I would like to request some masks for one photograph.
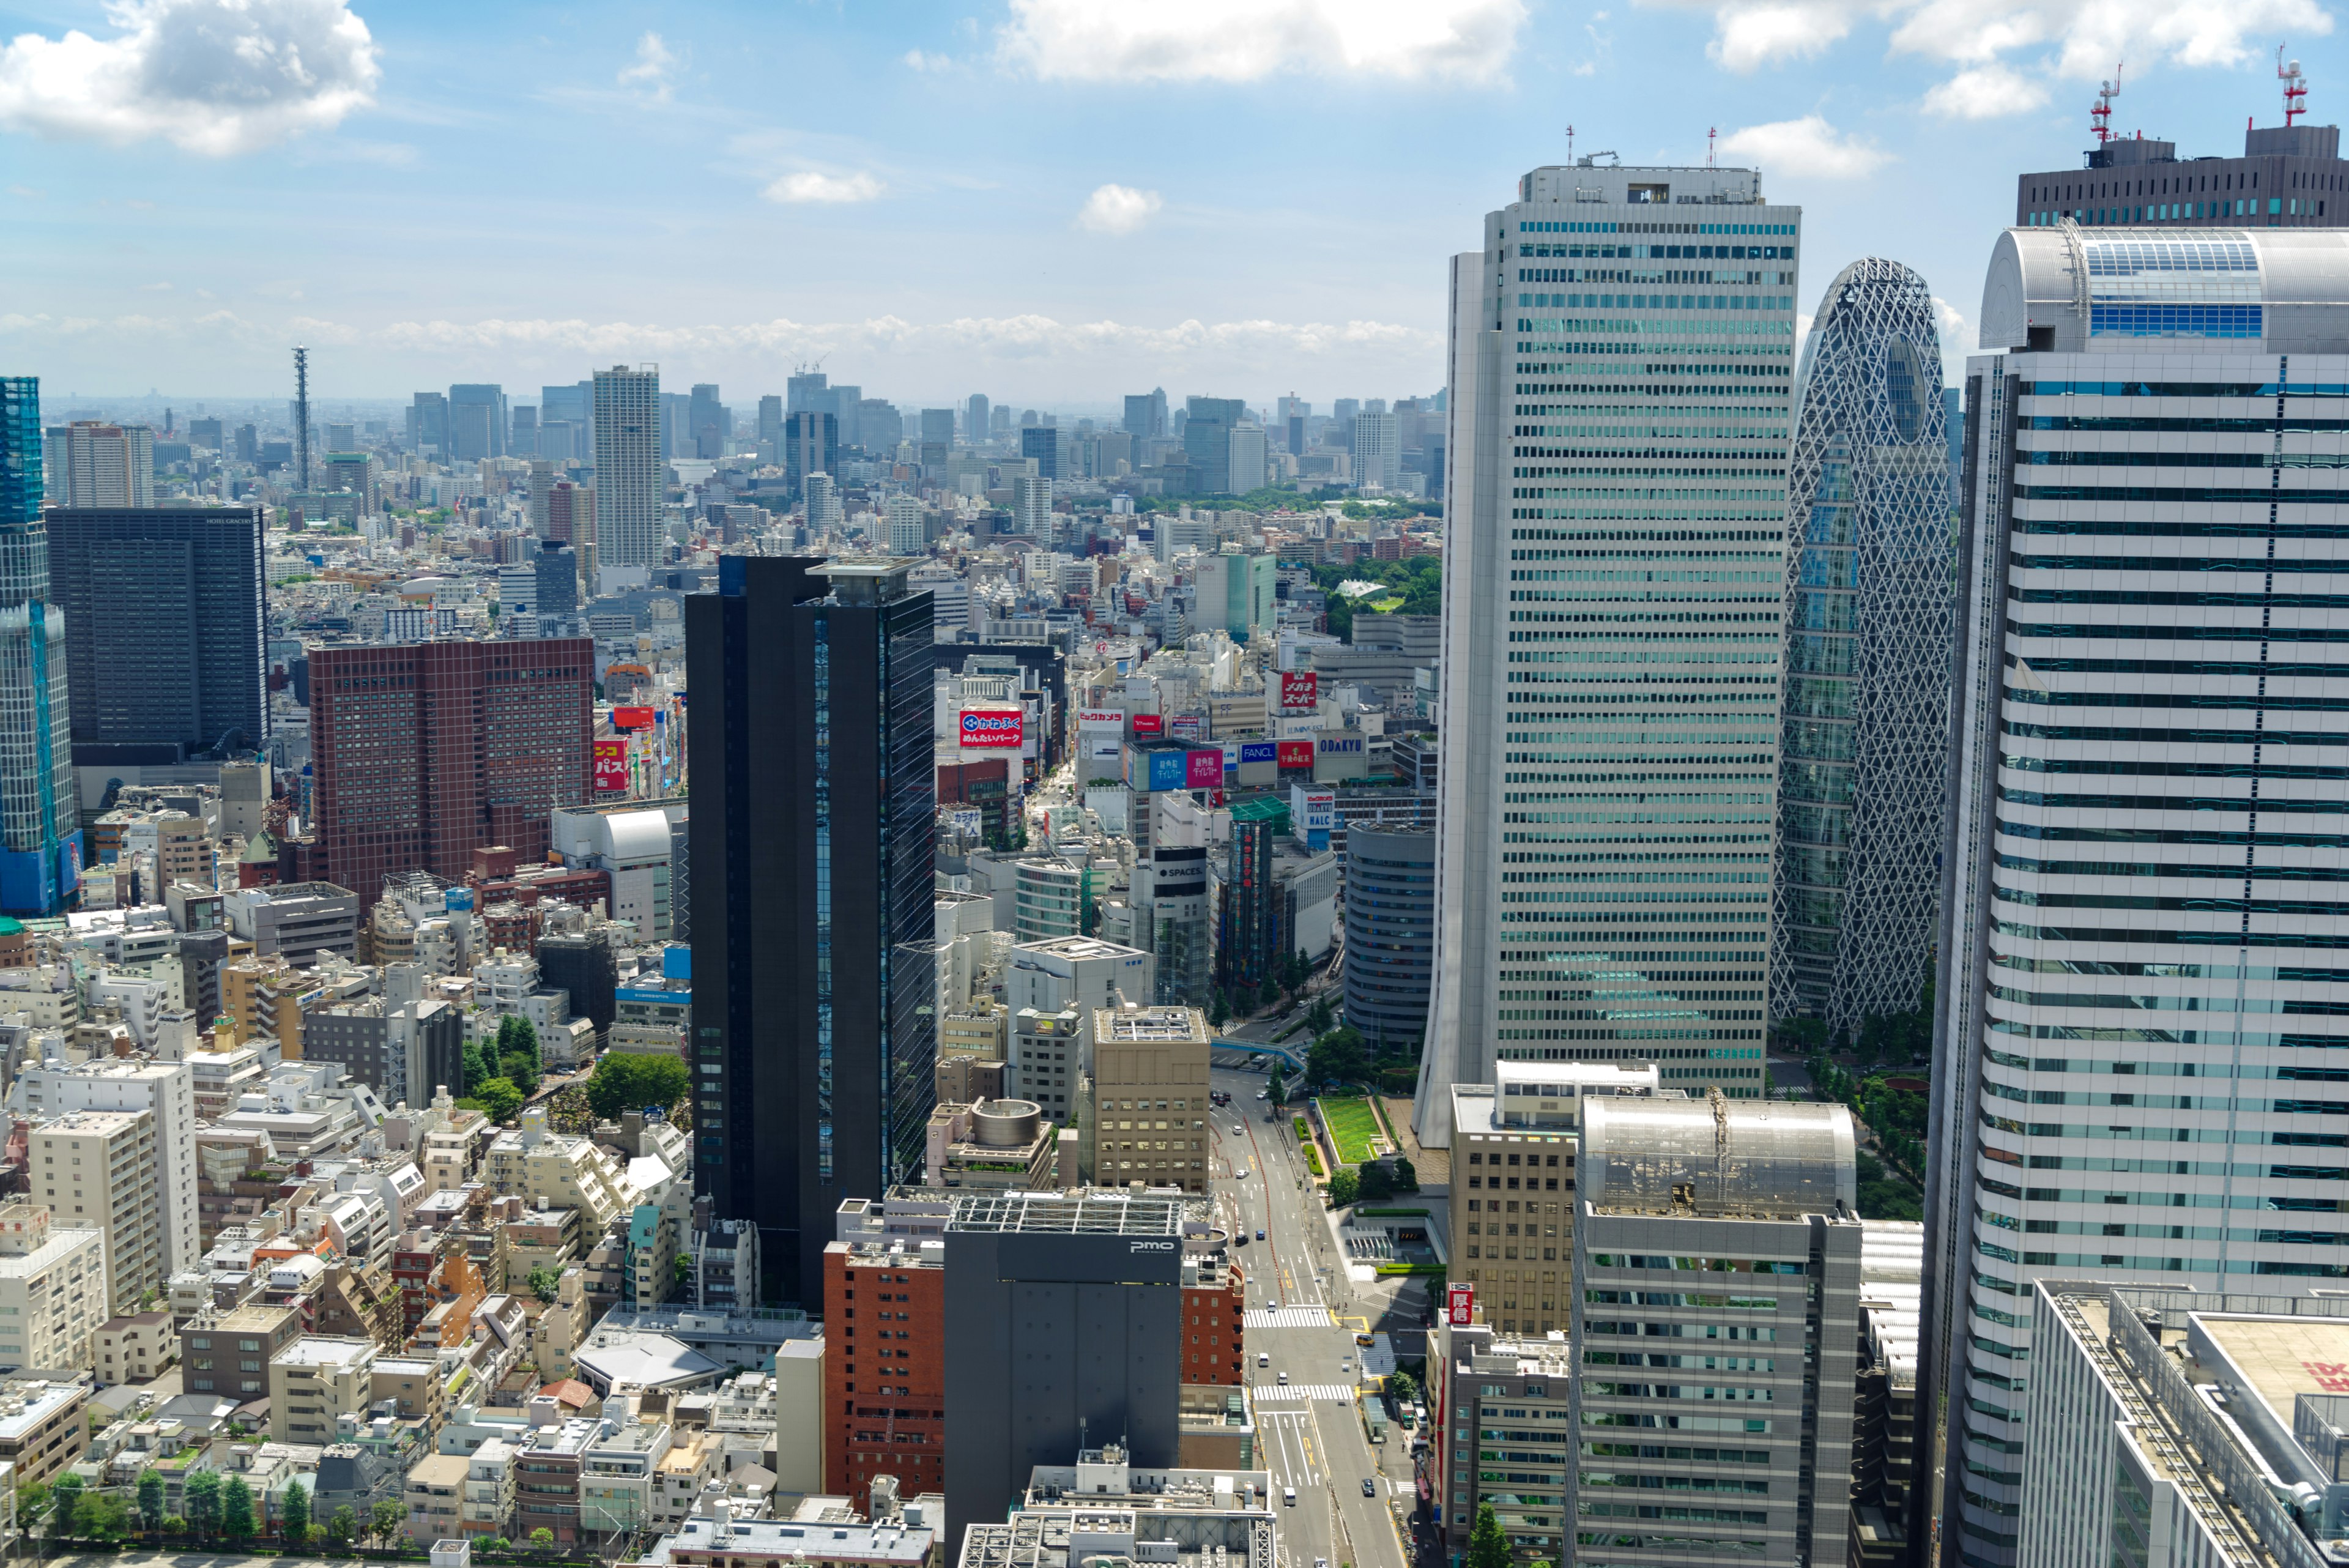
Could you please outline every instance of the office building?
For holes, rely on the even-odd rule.
[[[1150,952],[1099,938],[1070,934],[1017,942],[1005,958],[1004,1001],[1013,1012],[1028,1007],[1050,1012],[1071,1007],[1085,1011],[1150,1000],[1154,990],[1154,959]]]
[[[465,1020],[454,1004],[432,999],[394,1002],[383,997],[304,1010],[302,1023],[303,1059],[333,1061],[352,1079],[367,1085],[384,1105],[429,1106],[440,1086],[461,1085]]]
[[[548,813],[592,799],[593,644],[584,638],[318,647],[310,653],[313,828],[322,879],[371,898],[388,878],[421,870],[452,882],[466,877],[475,848],[506,845],[525,863],[543,862],[548,848]]]
[[[1657,1095],[1661,1083],[1654,1064],[1503,1063],[1493,1084],[1452,1086],[1451,1279],[1473,1287],[1486,1323],[1506,1336],[1565,1331],[1570,1317],[1572,1241],[1577,1205],[1575,1175],[1584,1096]]]
[[[449,453],[449,404],[445,393],[419,391],[413,395],[411,405],[406,412],[408,443],[420,453],[446,458]],[[245,433],[254,428],[247,425],[239,431],[239,461],[252,462],[254,458],[243,451]]]
[[[1927,1438],[1918,1407],[1918,1356],[1924,1227],[1917,1221],[1864,1220],[1859,1309],[1862,1338],[1855,1384],[1852,1497],[1847,1562],[1860,1568],[1893,1568],[1908,1561],[1908,1527],[1920,1480],[1920,1442]]]
[[[805,476],[802,484],[806,526],[812,530],[836,529],[844,524],[844,509],[836,482],[827,473],[813,472]]]
[[[999,1521],[1023,1494],[1031,1470],[1078,1451],[1089,1433],[1116,1433],[1137,1466],[1172,1466],[1178,1457],[1185,1237],[1207,1225],[1205,1203],[1168,1194],[1086,1192],[1078,1194],[976,1193],[957,1196],[943,1235],[947,1277],[957,1308],[944,1323],[947,1525],[957,1538],[968,1524]]]
[[[578,554],[564,541],[549,537],[541,544],[533,561],[537,631],[542,638],[564,638],[574,634],[577,619],[579,587]]]
[[[58,914],[78,893],[82,853],[71,747],[68,668],[62,613],[51,600],[48,546],[42,514],[44,471],[37,379],[0,377],[0,914],[47,916]]]
[[[144,507],[153,505],[153,431],[146,426],[126,426],[93,421],[78,421],[48,431],[47,501],[55,505],[98,508]]]
[[[938,444],[951,447],[953,442],[956,414],[952,408],[925,408],[919,413],[920,440],[924,445]]]
[[[1214,917],[1208,888],[1210,812],[1188,791],[1159,791],[1149,797],[1153,821],[1146,845],[1138,845],[1133,875],[1133,941],[1153,955],[1154,984],[1149,1000],[1159,1004],[1195,1004],[1208,998],[1213,981]]]
[[[1696,1099],[1586,1098],[1573,1252],[1573,1433],[1591,1435],[1572,1469],[1560,1516],[1574,1522],[1571,1560],[1694,1563],[1725,1560],[1793,1566],[1841,1559],[1847,1547],[1863,1230],[1856,1210],[1855,1133],[1848,1111],[1837,1105],[1728,1102],[1715,1089]],[[1699,1497],[1706,1506],[1660,1514],[1654,1495]]]
[[[1013,478],[1013,516],[1016,532],[1050,543],[1053,506],[1053,481],[1049,478],[1019,473]]]
[[[823,1322],[827,1325],[822,1447],[824,1490],[834,1495],[867,1496],[876,1475],[895,1475],[907,1491],[942,1491],[945,1484],[946,1378],[945,1245],[942,1240],[832,1240],[823,1249]]]
[[[1951,785],[1939,961],[1921,1406],[1954,1411],[1939,1530],[1973,1562],[2012,1563],[2037,1386],[2028,1291],[2043,1276],[2226,1291],[2244,1277],[2349,1274],[2349,1235],[2300,1213],[2333,1214],[2345,1168],[2314,1118],[2333,1105],[2300,1085],[2333,1077],[2349,1034],[2349,918],[2325,881],[2349,815],[2335,780],[2341,734],[2320,716],[2349,695],[2330,642],[2349,633],[2332,573],[2340,491],[2330,467],[2349,421],[2333,393],[2349,375],[2349,260],[2333,234],[2216,226],[2182,233],[2021,228],[1998,238],[1986,277],[1980,353],[1966,362],[1968,473],[1961,499]],[[2221,1079],[2217,1100],[2184,1080]]]
[[[785,414],[784,400],[780,395],[761,395],[758,411],[757,439],[762,462],[772,462],[780,450]]]
[[[759,1222],[761,1255],[779,1274],[768,1299],[807,1303],[821,1288],[821,1255],[842,1199],[877,1195],[919,1173],[934,1087],[932,633],[929,596],[907,591],[909,560],[721,556],[719,593],[686,598],[688,664],[697,715],[688,738],[695,790],[693,833],[697,1188],[721,1217]]]
[[[1261,487],[1267,483],[1268,466],[1267,435],[1263,428],[1252,420],[1245,419],[1232,430],[1229,441],[1229,484],[1234,493],[1243,494]]]
[[[2220,1293],[2049,1278],[2034,1283],[2029,1306],[2034,1327],[2031,1452],[2016,1527],[2018,1564],[2052,1568],[2086,1562],[2142,1564],[2147,1568],[2315,1568],[2337,1561],[2349,1529],[2349,1394],[2340,1369],[2349,1362],[2349,1306],[2328,1291]]]
[[[720,400],[720,389],[716,384],[696,384],[691,389],[687,417],[690,434],[689,454],[700,460],[714,461],[726,456],[726,444],[731,434],[731,414]]]
[[[660,524],[665,471],[660,444],[658,368],[617,366],[594,373],[593,405],[595,481],[595,566],[648,566],[664,560]]]
[[[1195,556],[1194,573],[1197,589],[1195,612],[1189,626],[1191,632],[1222,628],[1236,644],[1245,645],[1258,628],[1272,626],[1276,616],[1278,557],[1268,553],[1242,553],[1235,547]]]
[[[1441,1137],[1451,1083],[1489,1080],[1495,1058],[1587,1060],[1594,1045],[1638,1040],[1647,1060],[1706,1066],[1733,1098],[1763,1093],[1788,424],[1799,209],[1765,203],[1754,170],[1593,166],[1531,171],[1514,202],[1485,219],[1484,250],[1454,260],[1444,582],[1436,971],[1413,1125],[1423,1144]],[[1633,261],[1681,281],[1629,290]],[[1640,500],[1624,498],[1625,463],[1639,467]],[[1665,379],[1648,373],[1650,361],[1689,367]],[[1648,597],[1658,580],[1675,585],[1669,603]]]
[[[2018,175],[2014,223],[2019,226],[2059,227],[2064,222],[2094,228],[2165,228],[2174,233],[2221,225],[2336,229],[2349,224],[2340,209],[2349,166],[2339,156],[2339,127],[2299,124],[2257,129],[2247,122],[2242,156],[2178,156],[2174,141],[2114,135],[2085,151],[2082,166]]]
[[[1394,489],[1400,471],[1400,456],[1396,416],[1389,410],[1383,400],[1374,400],[1353,420],[1351,442],[1352,473],[1359,486]]]
[[[792,493],[805,497],[809,478],[820,474],[836,477],[839,444],[838,421],[833,414],[800,410],[786,416],[783,437],[784,448],[781,460]]]
[[[990,437],[990,401],[985,394],[972,394],[967,401],[964,416],[964,430],[966,441],[974,446],[988,441]]]
[[[53,507],[47,512],[52,600],[65,612],[74,744],[87,766],[107,763],[177,763],[194,752],[255,752],[268,738],[264,521],[260,506],[171,506],[140,509]]]
[[[1415,1053],[1423,1038],[1432,984],[1436,872],[1433,834],[1350,828],[1345,855],[1343,992],[1346,1020],[1382,1055],[1388,1044]]]
[[[92,1334],[110,1313],[111,1296],[107,1284],[104,1231],[86,1222],[57,1222],[47,1206],[22,1198],[0,1205],[0,1368],[95,1366]]]
[[[919,556],[927,554],[926,510],[918,497],[901,494],[888,498],[885,527],[889,553],[895,556]]]
[[[1852,1036],[1865,1017],[1916,1008],[1929,979],[1947,759],[1951,505],[1937,321],[1926,280],[1901,265],[1871,256],[1848,265],[1828,286],[1808,337],[1789,479],[1786,629],[1773,919],[1772,1016],[1808,1015]]]
[[[1578,1445],[1570,1422],[1574,1366],[1566,1334],[1513,1335],[1461,1316],[1449,1319],[1429,1334],[1425,1392],[1430,1413],[1433,1501],[1441,1511],[1441,1538],[1449,1560],[1464,1561],[1481,1504],[1490,1502],[1516,1563],[1574,1562],[1561,1548],[1569,1516],[1562,1511]],[[1507,1432],[1507,1469],[1483,1462],[1486,1433]]]
[[[137,1311],[142,1295],[160,1292],[176,1268],[168,1259],[164,1242],[164,1210],[159,1173],[166,1152],[158,1140],[155,1117],[148,1111],[77,1110],[32,1125],[28,1145],[31,1197],[63,1222],[98,1229],[104,1235],[105,1277],[110,1294],[110,1315]],[[198,1255],[191,1225],[187,1262]]]
[[[1243,400],[1193,396],[1186,400],[1186,418],[1182,433],[1183,445],[1189,465],[1191,490],[1205,494],[1231,493],[1231,436],[1247,411]]]
[[[1077,477],[1070,462],[1071,447],[1063,431],[1055,424],[1024,425],[1020,431],[1020,455],[1036,462],[1036,476],[1049,483]]]
[[[449,456],[452,461],[465,462],[506,455],[510,420],[507,399],[498,384],[460,384],[450,387],[447,397],[449,429]]]
[[[1137,441],[1163,438],[1167,434],[1167,411],[1166,396],[1163,389],[1155,389],[1148,394],[1125,395],[1122,429]]]
[[[1204,1013],[1195,1007],[1130,1004],[1095,1009],[1091,1016],[1092,1180],[1105,1187],[1142,1183],[1204,1194],[1207,1183],[1206,1122],[1211,1033]]]

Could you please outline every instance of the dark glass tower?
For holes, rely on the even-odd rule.
[[[689,851],[697,911],[694,931],[697,1189],[725,1217],[754,1220],[771,1276],[766,1299],[813,1303],[822,1292],[821,1258],[843,1199],[882,1196],[893,1183],[918,1178],[933,1092],[934,783],[931,769],[931,596],[906,590],[911,561],[722,556],[719,593],[687,598],[694,805]]]

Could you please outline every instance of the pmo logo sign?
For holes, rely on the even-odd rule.
[[[1172,1252],[1177,1250],[1178,1243],[1171,1239],[1157,1239],[1154,1240],[1134,1240],[1130,1242],[1130,1254],[1140,1253],[1156,1253]]]
[[[963,711],[959,720],[959,744],[966,748],[1019,748],[1023,738],[1023,713],[1017,710],[1004,711]]]

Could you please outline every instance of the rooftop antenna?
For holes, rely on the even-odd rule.
[[[2099,91],[2091,113],[2092,135],[2100,147],[2113,140],[2114,134],[2110,129],[2111,101],[2121,92],[2121,77],[2125,61],[2116,64],[2115,78],[2100,82]]]
[[[1574,155],[1573,149],[1576,133],[1575,127],[1570,123],[1567,128],[1567,131],[1568,142],[1568,164],[1570,168],[1574,163]]]
[[[306,347],[296,345],[293,350],[296,380],[295,413],[296,419],[296,458],[301,490],[307,493],[311,488],[311,458],[309,440],[310,416],[307,385]]]
[[[1716,166],[1715,141],[1717,135],[1717,127],[1708,127],[1708,150],[1706,162],[1706,167],[1710,169]]]
[[[2278,61],[2277,75],[2282,84],[2284,124],[2289,130],[2297,117],[2307,112],[2303,102],[2307,91],[2300,60],[2292,59],[2287,63],[2284,57],[2284,47],[2280,45],[2277,51]]]

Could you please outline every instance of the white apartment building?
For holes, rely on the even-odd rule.
[[[78,421],[46,432],[47,500],[52,504],[72,507],[151,507],[153,504],[153,431],[148,426],[121,426],[94,421]]]
[[[1454,258],[1442,670],[1445,761],[1439,778],[1435,973],[1413,1127],[1424,1145],[1447,1137],[1450,1085],[1489,1081],[1494,1060],[1643,1060],[1697,1066],[1732,1098],[1763,1095],[1773,830],[1778,769],[1786,483],[1800,209],[1764,202],[1755,170],[1595,166],[1589,159],[1525,174],[1516,202],[1486,216],[1483,249]]]
[[[198,1174],[195,1148],[194,1072],[185,1061],[138,1063],[99,1060],[66,1066],[47,1065],[24,1071],[10,1092],[10,1108],[36,1117],[78,1110],[147,1111],[155,1123],[156,1176],[153,1219],[159,1223],[162,1278],[197,1263],[202,1251],[197,1212]],[[124,1282],[119,1271],[112,1276],[118,1287]]]
[[[94,1225],[56,1224],[47,1205],[18,1199],[0,1206],[0,1368],[93,1366],[92,1334],[109,1314],[111,1303],[107,1283],[104,1231]]]
[[[161,1291],[175,1269],[166,1264],[160,1173],[161,1160],[152,1113],[142,1111],[72,1111],[33,1125],[28,1146],[30,1195],[60,1220],[98,1229],[104,1236],[106,1276],[111,1299],[108,1316],[135,1311],[143,1293]]]

